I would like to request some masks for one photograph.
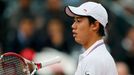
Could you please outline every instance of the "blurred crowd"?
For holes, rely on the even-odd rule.
[[[68,64],[72,67],[66,66],[62,67],[56,66],[51,71],[55,72],[51,75],[73,75],[73,73],[76,67],[78,55],[83,52],[81,46],[76,43],[75,42],[73,38],[71,30],[71,26],[73,22],[73,19],[69,17],[64,13],[64,9],[66,5],[70,5],[77,6],[86,1],[94,1],[102,3],[103,6],[107,9],[109,17],[109,22],[106,28],[107,34],[106,32],[105,41],[108,49],[111,54],[114,58],[117,64],[117,68],[119,73],[119,75],[130,75],[134,74],[134,4],[134,0],[0,0],[0,54],[8,52],[15,52],[20,54],[26,58],[30,60],[38,60],[39,56],[42,58],[44,58],[41,56],[45,55],[45,57],[47,57],[46,55],[52,56],[56,55],[60,55],[66,58],[64,65]],[[64,69],[62,68],[67,68],[67,67],[71,70],[70,68],[75,68],[70,71],[66,70],[66,72],[63,71]],[[37,72],[37,75],[44,75],[41,71],[41,74]],[[43,51],[44,53],[43,55],[42,53]],[[71,72],[69,73],[65,73],[67,72]],[[104,58],[99,58],[102,59]]]

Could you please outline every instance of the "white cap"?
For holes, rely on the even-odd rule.
[[[68,6],[65,8],[65,11],[68,16],[73,17],[77,15],[82,16],[90,16],[97,20],[98,21],[105,27],[106,27],[106,25],[108,22],[108,15],[106,10],[101,4],[93,2],[87,2],[85,3],[84,3],[78,7]]]

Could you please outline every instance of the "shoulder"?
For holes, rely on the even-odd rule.
[[[106,48],[105,45],[103,45],[97,48],[83,59],[83,61],[85,65],[83,66],[85,66],[85,70],[94,69],[93,71],[102,71],[102,68],[106,71],[110,70],[108,68],[116,69],[115,68],[115,63],[112,56],[110,54]]]
[[[82,65],[83,66],[81,66],[83,70],[82,72],[84,73],[88,73],[92,75],[105,75],[105,73],[109,73],[107,74],[111,73],[111,74],[116,75],[112,73],[114,73],[116,72],[115,64],[114,61],[109,58],[104,58],[97,56],[99,57],[94,56],[96,57],[90,57],[92,58],[88,57],[84,59],[83,58]]]
[[[87,64],[84,66],[88,67],[88,65],[91,66],[91,65],[95,67],[100,67],[98,66],[102,67],[105,67],[107,63],[108,64],[114,64],[114,62],[113,58],[110,54],[106,48],[106,46],[104,45],[102,45],[98,47],[90,53],[82,60],[84,64]]]

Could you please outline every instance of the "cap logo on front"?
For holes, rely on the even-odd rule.
[[[86,9],[82,9],[86,12],[88,11]]]

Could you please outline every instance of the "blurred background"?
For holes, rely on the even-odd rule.
[[[108,49],[111,54],[114,58],[116,62],[119,75],[134,75],[134,0],[0,0],[0,54],[2,54],[6,52],[15,52],[20,54],[26,58],[28,59],[36,62],[50,59],[56,56],[60,56],[64,59],[63,60],[60,64],[56,64],[42,69],[37,72],[36,75],[74,75],[75,70],[76,70],[78,58],[79,56],[83,51],[82,52],[82,47],[76,43],[75,42],[72,36],[71,28],[72,22],[73,24],[73,19],[67,16],[64,12],[64,7],[68,5],[78,6],[82,3],[83,3],[87,1],[93,1],[102,3],[103,6],[107,9],[109,17],[109,22],[106,28],[107,33],[105,41]],[[102,59],[104,58],[99,58]]]

